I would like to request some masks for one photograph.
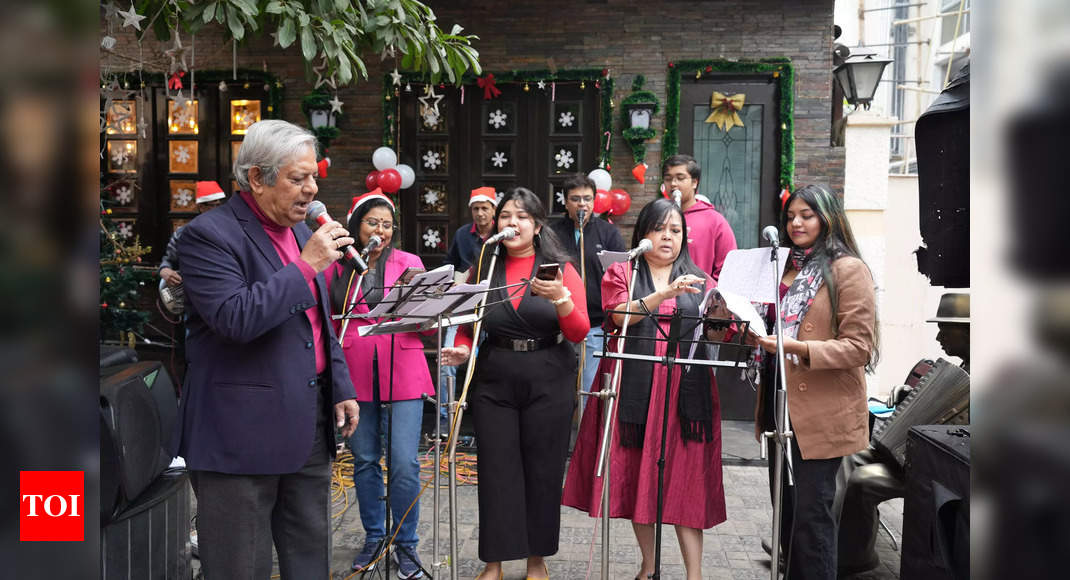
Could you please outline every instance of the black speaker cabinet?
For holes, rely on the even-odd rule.
[[[103,526],[101,536],[101,579],[106,580],[178,580],[191,578],[191,550],[190,537],[191,505],[189,478],[185,470],[167,471],[160,476],[131,504],[117,514],[109,524]]]
[[[970,434],[968,425],[926,425],[912,427],[908,433],[905,469],[906,484],[904,505],[903,538],[900,577],[904,580],[968,580],[969,574]]]
[[[151,361],[110,367],[102,370],[100,391],[101,433],[101,523],[106,523],[113,514],[133,502],[170,463],[172,457],[167,450],[177,417],[177,396],[169,375],[159,362]]]

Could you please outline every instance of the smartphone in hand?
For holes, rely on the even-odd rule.
[[[538,267],[535,278],[546,281],[552,281],[557,278],[560,270],[560,263],[549,263],[547,264],[543,264]]]

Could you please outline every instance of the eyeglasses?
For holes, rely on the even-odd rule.
[[[578,204],[581,203],[586,203],[591,204],[594,200],[594,196],[569,196],[567,199],[569,202]]]
[[[383,221],[373,218],[367,218],[361,220],[364,224],[371,228],[376,228],[380,226],[385,230],[392,230],[395,224],[390,221]]]

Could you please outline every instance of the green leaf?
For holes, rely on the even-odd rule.
[[[282,49],[288,48],[293,43],[296,38],[296,31],[293,19],[284,17],[281,25],[278,29],[277,38]]]
[[[213,2],[205,6],[204,5],[201,15],[202,22],[206,24],[212,20],[215,15],[216,9],[216,4],[217,3]]]
[[[308,14],[304,12],[300,12],[298,19],[299,24],[302,29],[308,27],[310,22],[310,18]]]
[[[349,0],[334,0],[334,4],[335,8],[338,12],[344,12],[348,7],[349,9],[350,4]]]
[[[238,16],[237,12],[232,5],[228,4],[226,6],[226,22],[233,38],[239,41],[244,37],[245,31],[244,27]]]
[[[339,59],[338,78],[338,82],[343,85],[348,84],[352,79],[352,69],[348,59],[344,55]]]
[[[312,32],[310,28],[306,26],[302,26],[300,33],[301,45],[302,53],[305,60],[310,62],[313,61],[317,53],[317,46]]]
[[[272,14],[280,14],[283,12],[283,8],[282,3],[277,0],[273,0],[268,3],[264,10],[265,13]]]

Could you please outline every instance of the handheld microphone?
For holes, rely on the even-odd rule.
[[[516,238],[517,230],[511,227],[506,227],[496,234],[486,240],[485,245],[492,245],[504,240]]]
[[[328,214],[325,205],[318,200],[314,200],[309,205],[306,216],[306,222],[311,229],[316,229],[332,220]],[[368,266],[355,249],[350,244],[337,249],[344,255],[340,260],[338,260],[354,267],[358,274],[362,274],[368,270]]]
[[[373,234],[369,239],[365,247],[361,250],[360,254],[363,259],[366,259],[369,253],[379,247],[382,243],[382,239],[377,235]]]
[[[674,202],[678,208],[682,208],[682,192],[678,189],[674,189],[672,192],[672,197]]]
[[[647,252],[653,249],[653,243],[648,239],[643,238],[638,245],[627,253],[627,260],[630,261]]]
[[[779,247],[779,241],[778,228],[775,226],[771,225],[765,227],[762,231],[762,237],[769,242],[771,246],[775,247]]]

